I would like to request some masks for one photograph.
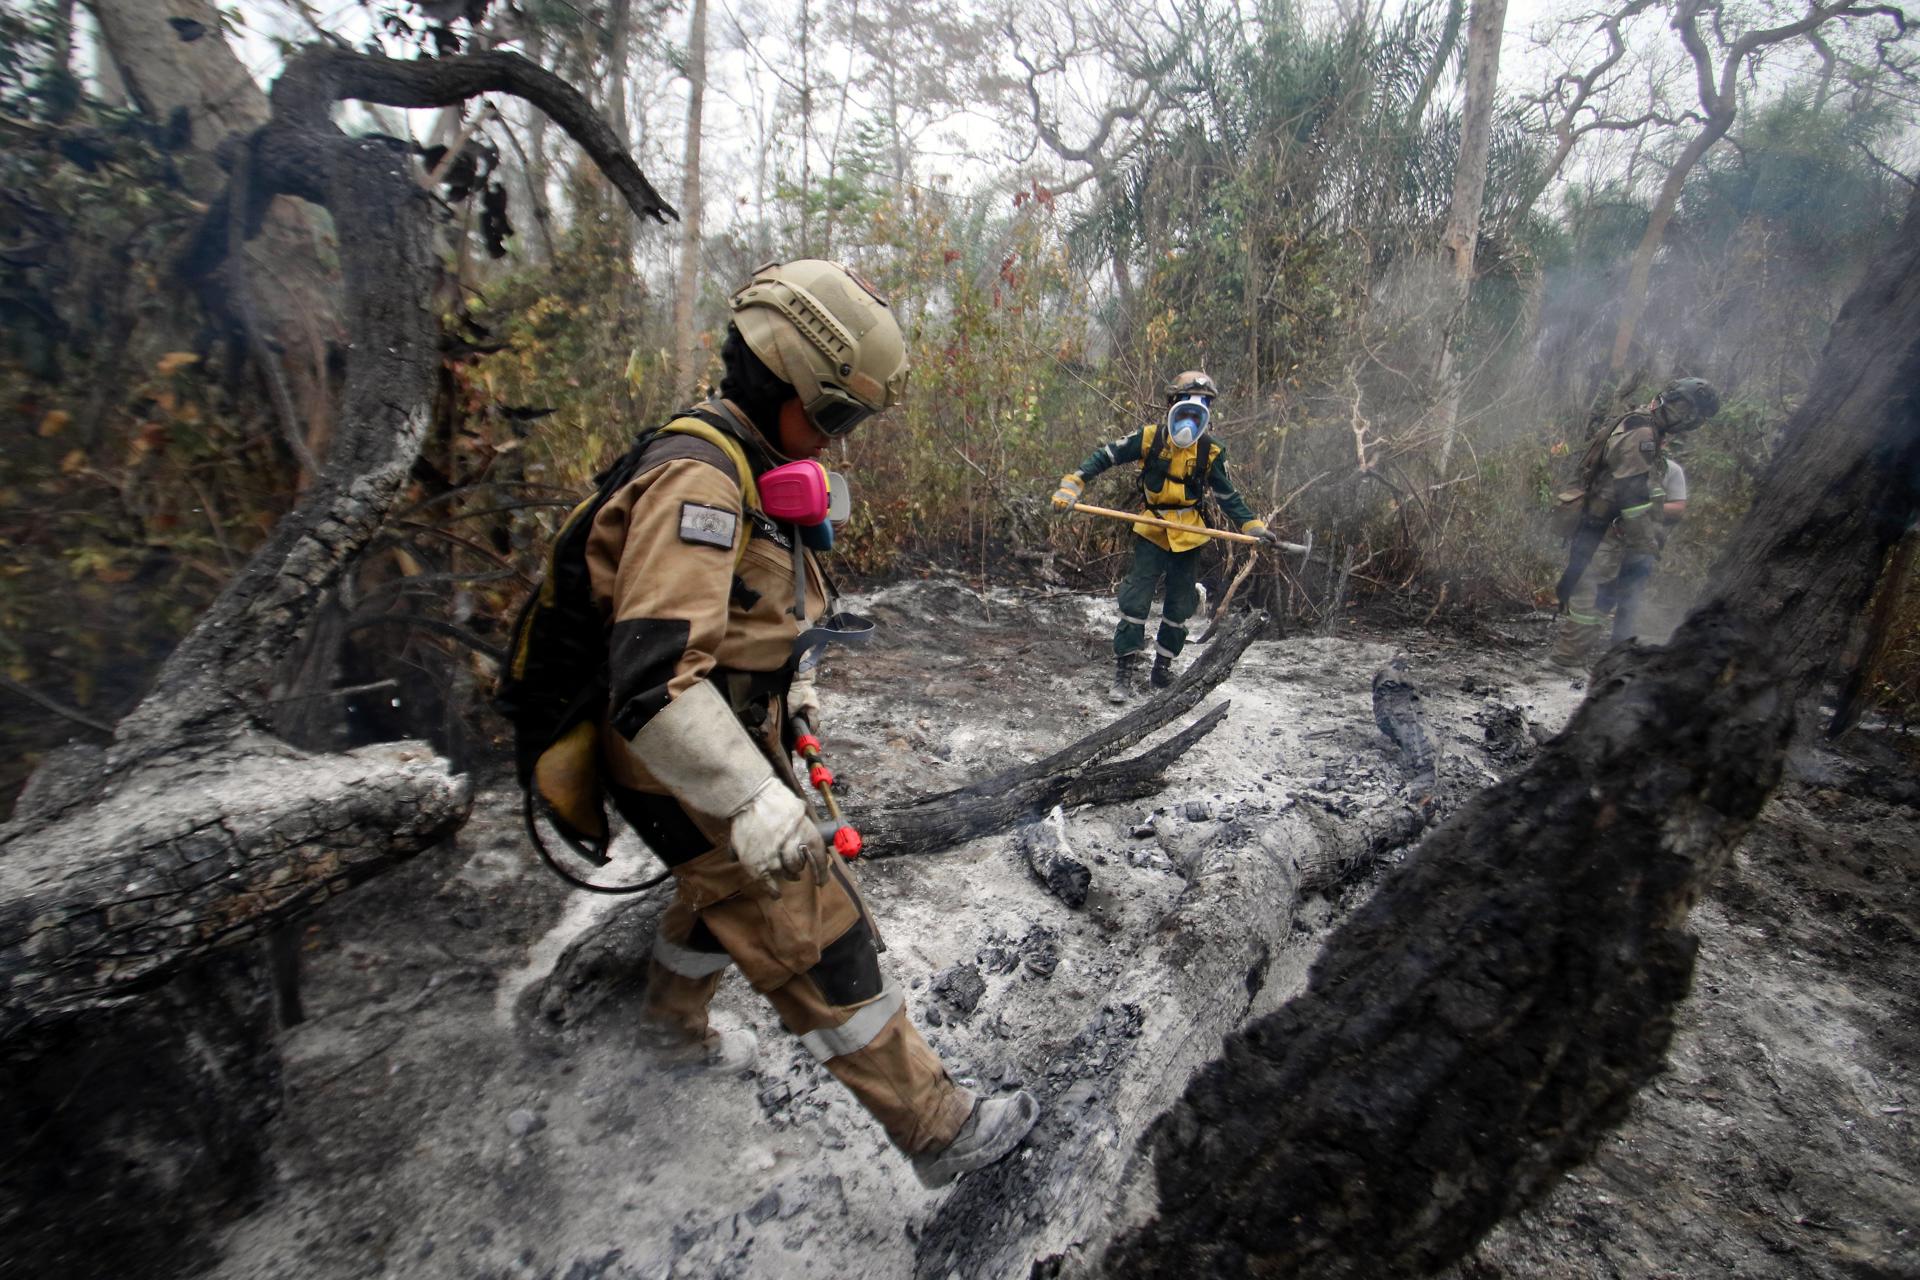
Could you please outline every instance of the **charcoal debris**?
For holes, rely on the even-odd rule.
[[[936,975],[932,983],[932,992],[960,1022],[964,1022],[977,1009],[986,989],[985,980],[976,966],[969,964],[960,964],[948,968]]]
[[[1079,908],[1086,904],[1091,884],[1091,870],[1074,856],[1066,837],[1064,811],[1056,805],[1045,819],[1021,828],[1015,837],[1031,873],[1056,897],[1070,907]]]
[[[1426,716],[1421,691],[1410,675],[1408,662],[1404,655],[1396,655],[1374,673],[1372,680],[1374,721],[1382,733],[1396,744],[1414,785],[1430,792],[1436,786],[1441,744]]]

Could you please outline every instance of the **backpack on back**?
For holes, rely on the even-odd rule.
[[[1591,437],[1574,474],[1574,482],[1556,493],[1556,504],[1549,518],[1549,526],[1554,536],[1570,540],[1578,531],[1587,513],[1587,497],[1603,470],[1607,443],[1619,424],[1615,423],[1602,428]]]
[[[658,884],[665,874],[637,885],[601,886],[581,878],[562,865],[541,840],[536,819],[542,816],[576,853],[597,866],[605,866],[612,837],[600,778],[599,733],[609,695],[606,616],[593,597],[586,553],[594,521],[608,500],[638,474],[644,451],[663,434],[690,434],[720,448],[732,462],[745,506],[753,513],[762,508],[754,474],[741,439],[742,425],[714,402],[683,411],[667,422],[642,432],[622,458],[597,478],[595,492],[569,512],[549,547],[540,584],[523,606],[511,631],[507,664],[496,685],[494,707],[513,726],[516,774],[523,791],[523,818],[534,847],[552,870],[574,885],[602,893],[629,893]],[[736,571],[749,539],[742,536],[734,554]]]

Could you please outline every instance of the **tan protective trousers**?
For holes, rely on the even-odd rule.
[[[955,1084],[911,1021],[900,989],[880,977],[874,949],[877,935],[848,868],[836,856],[826,885],[816,885],[811,876],[782,884],[776,899],[724,848],[715,848],[673,869],[677,893],[661,919],[650,967],[645,1010],[650,1019],[697,1040],[707,1033],[708,1007],[726,967],[733,964],[768,1000],[784,1022],[881,1124],[895,1145],[910,1156],[940,1150],[954,1139],[973,1107],[974,1095]]]

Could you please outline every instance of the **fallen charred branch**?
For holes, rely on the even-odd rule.
[[[1124,717],[1072,743],[1042,760],[945,792],[917,798],[857,815],[871,856],[880,857],[936,852],[980,835],[1005,830],[1039,816],[1055,806],[1132,799],[1158,792],[1165,768],[1221,722],[1230,704],[1222,704],[1164,743],[1130,759],[1109,763],[1100,762],[1160,729],[1194,706],[1228,677],[1265,622],[1264,616],[1247,617],[1207,648],[1203,657],[1175,680],[1169,688]]]
[[[1056,773],[1036,775],[1043,762],[998,776],[999,788],[986,794],[971,794],[973,788],[929,800],[869,812],[859,819],[870,857],[887,857],[938,852],[978,836],[1012,828],[1057,805],[1111,802],[1153,794],[1161,789],[1163,772],[1223,720],[1231,704],[1224,702],[1173,737],[1136,757],[1111,763],[1067,767]]]

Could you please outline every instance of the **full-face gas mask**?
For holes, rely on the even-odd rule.
[[[1208,398],[1198,395],[1191,395],[1176,400],[1169,408],[1166,423],[1169,439],[1175,447],[1184,449],[1191,446],[1206,432],[1210,413]]]

